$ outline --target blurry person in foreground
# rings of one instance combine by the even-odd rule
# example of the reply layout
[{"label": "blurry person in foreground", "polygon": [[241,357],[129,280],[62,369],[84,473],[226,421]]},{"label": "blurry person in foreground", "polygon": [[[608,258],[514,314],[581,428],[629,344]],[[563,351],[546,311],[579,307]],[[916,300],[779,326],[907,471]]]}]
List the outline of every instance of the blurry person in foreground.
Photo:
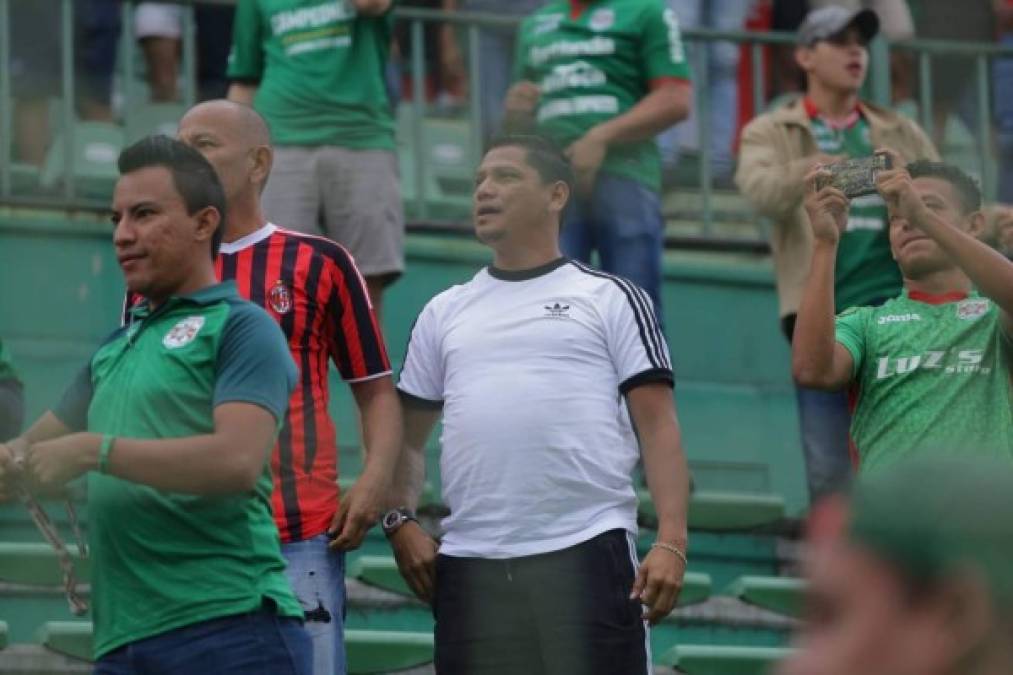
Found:
[{"label": "blurry person in foreground", "polygon": [[805,564],[809,585],[805,622],[795,641],[797,652],[783,664],[778,675],[997,675],[1013,673],[1013,569],[1013,466],[991,460],[957,460],[932,457],[908,462],[888,472],[860,478],[850,500],[833,499],[813,515],[810,548]]}]

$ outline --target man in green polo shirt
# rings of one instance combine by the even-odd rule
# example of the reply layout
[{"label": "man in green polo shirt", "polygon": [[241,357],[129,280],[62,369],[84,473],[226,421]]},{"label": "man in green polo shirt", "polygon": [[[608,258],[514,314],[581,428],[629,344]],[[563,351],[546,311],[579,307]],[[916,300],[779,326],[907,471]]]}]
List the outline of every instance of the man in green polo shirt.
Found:
[{"label": "man in green polo shirt", "polygon": [[661,264],[664,228],[660,203],[661,168],[655,136],[688,116],[691,96],[690,73],[675,11],[666,8],[661,0],[555,0],[526,18],[520,27],[515,60],[515,81],[506,99],[506,125],[513,131],[535,130],[565,148],[575,173],[575,197],[565,216],[560,236],[563,254],[588,263],[596,250],[603,270],[627,278],[648,291],[660,318]]},{"label": "man in green polo shirt", "polygon": [[0,439],[8,439],[20,432],[23,416],[23,398],[22,385],[12,364],[9,352],[0,339]]},{"label": "man in green polo shirt", "polygon": [[394,122],[386,82],[387,60],[392,37],[392,0],[245,0],[237,4],[228,69],[230,99],[252,105],[268,122],[275,148],[273,169],[262,198],[267,218],[282,227],[312,234],[323,234],[350,250],[366,281],[371,301],[378,315],[383,289],[403,272],[404,217],[395,147]]},{"label": "man in green polo shirt", "polygon": [[16,441],[0,448],[0,479],[7,484],[17,476],[39,489],[54,487],[87,473],[96,674],[175,673],[222,675],[309,675],[311,644],[302,626],[303,613],[289,587],[270,509],[271,480],[266,462],[297,376],[279,327],[262,309],[240,298],[233,282],[216,283],[213,260],[221,240],[225,196],[213,168],[196,150],[167,137],[149,137],[124,150],[119,159],[120,177],[113,197],[114,245],[129,290],[148,299],[132,311],[131,321],[107,338],[54,409],[47,413]]},{"label": "man in green polo shirt", "polygon": [[798,314],[793,345],[793,372],[800,385],[838,391],[853,384],[857,398],[850,433],[861,473],[879,472],[909,455],[942,452],[1013,459],[1013,263],[977,238],[985,223],[979,189],[972,179],[954,166],[923,160],[879,174],[878,187],[890,211],[890,247],[904,278],[904,293],[878,307],[868,306],[846,310],[834,320],[834,276],[838,244],[848,222],[848,200],[841,191],[829,186],[816,192],[814,180],[827,172],[816,170],[807,177],[809,187],[805,203],[815,241],[812,265]]}]

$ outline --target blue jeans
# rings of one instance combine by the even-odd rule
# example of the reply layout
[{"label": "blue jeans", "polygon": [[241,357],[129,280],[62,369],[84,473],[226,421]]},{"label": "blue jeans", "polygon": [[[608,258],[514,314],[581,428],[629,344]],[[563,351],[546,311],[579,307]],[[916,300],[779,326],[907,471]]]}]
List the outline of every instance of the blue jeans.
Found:
[{"label": "blue jeans", "polygon": [[252,612],[200,622],[128,644],[105,655],[96,662],[94,675],[277,675],[311,675],[310,640],[298,619],[277,616],[273,606],[266,602],[264,607]]},{"label": "blue jeans", "polygon": [[312,675],[344,675],[346,671],[346,659],[343,630],[345,611],[345,557],[343,553],[331,551],[327,546],[329,541],[325,534],[306,540],[282,544],[281,549],[287,562],[286,575],[295,594],[306,614],[305,628],[312,640]]},{"label": "blue jeans", "polygon": [[601,173],[597,177],[592,197],[588,200],[572,199],[564,216],[560,242],[563,254],[573,259],[590,263],[592,251],[597,251],[602,270],[628,279],[643,288],[652,299],[660,323],[662,319],[660,291],[662,279],[661,267],[664,229],[659,195],[641,183],[629,178]]},{"label": "blue jeans", "polygon": [[[739,46],[734,42],[719,41],[710,43],[694,42],[688,50],[693,72],[698,73],[700,67],[699,58],[692,58],[692,52],[706,47],[708,59],[707,64],[708,92],[698,92],[695,96],[707,96],[710,103],[708,146],[711,152],[712,173],[716,176],[730,175],[733,167],[732,143],[736,132],[738,105],[738,80]],[[675,11],[681,29],[704,28],[726,31],[743,31],[750,3],[743,0],[667,0],[667,6]],[[675,167],[681,147],[695,148],[704,142],[700,137],[695,111],[685,122],[663,132],[658,139],[663,162],[667,167]],[[693,79],[700,82],[700,76],[696,74]]]},{"label": "blue jeans", "polygon": [[806,467],[806,474],[811,504],[847,486],[853,471],[851,463],[848,443],[851,418],[847,392],[829,392],[796,386],[796,390],[803,450]]}]

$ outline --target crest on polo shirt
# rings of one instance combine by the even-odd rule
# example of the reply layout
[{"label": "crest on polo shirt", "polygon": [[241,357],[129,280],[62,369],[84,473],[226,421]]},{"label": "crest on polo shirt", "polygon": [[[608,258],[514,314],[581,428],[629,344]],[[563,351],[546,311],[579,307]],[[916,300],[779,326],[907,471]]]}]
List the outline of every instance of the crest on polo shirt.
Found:
[{"label": "crest on polo shirt", "polygon": [[169,349],[177,349],[185,346],[194,340],[205,323],[205,317],[201,316],[192,316],[184,319],[177,323],[165,336],[162,341],[164,346]]},{"label": "crest on polo shirt", "polygon": [[292,310],[293,304],[292,294],[289,288],[284,284],[282,280],[278,280],[267,293],[267,301],[270,308],[280,315],[286,314]]},{"label": "crest on polo shirt", "polygon": [[989,306],[989,301],[985,299],[969,299],[958,302],[956,311],[958,318],[964,320],[974,320],[983,316],[987,313]]},{"label": "crest on polo shirt", "polygon": [[611,28],[615,22],[615,13],[613,9],[609,8],[602,8],[593,12],[589,20],[589,27],[595,31],[602,31]]}]

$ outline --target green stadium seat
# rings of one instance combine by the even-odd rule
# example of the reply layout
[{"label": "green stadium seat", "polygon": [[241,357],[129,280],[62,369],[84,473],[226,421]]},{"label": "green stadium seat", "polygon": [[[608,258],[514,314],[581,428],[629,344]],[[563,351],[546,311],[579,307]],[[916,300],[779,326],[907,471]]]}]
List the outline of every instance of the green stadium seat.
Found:
[{"label": "green stadium seat", "polygon": [[[0,547],[0,581],[9,583],[48,586],[61,585],[63,579],[56,553],[48,543],[1,542]],[[88,583],[90,576],[90,560],[79,556],[76,546],[68,543],[67,547],[73,559],[76,578],[79,583]]]},{"label": "green stadium seat", "polygon": [[[746,530],[776,523],[785,516],[785,504],[783,499],[776,495],[720,492],[716,491],[696,491],[691,497],[688,517],[690,529],[722,531]],[[645,488],[639,491],[639,511],[642,516],[653,522],[657,520],[657,514],[649,493]]]},{"label": "green stadium seat", "polygon": [[40,187],[40,169],[34,165],[15,161],[11,163],[10,167],[11,175],[11,186],[13,193],[17,195],[36,190]]},{"label": "green stadium seat", "polygon": [[88,661],[92,660],[92,623],[85,621],[51,621],[43,625],[39,631],[38,640],[45,648],[69,657]]},{"label": "green stadium seat", "polygon": [[8,624],[4,621],[0,621],[0,650],[4,649],[8,646],[9,642],[9,637]]},{"label": "green stadium seat", "polygon": [[[125,143],[124,131],[114,124],[99,122],[77,122],[73,128],[74,180],[78,196],[108,199],[118,178],[117,159]],[[42,186],[51,189],[61,185],[65,179],[64,152],[64,134],[58,134],[48,154],[40,176]]]},{"label": "green stadium seat", "polygon": [[427,632],[354,630],[345,630],[345,637],[348,671],[350,675],[364,675],[372,673],[382,673],[395,672],[424,665],[433,661],[433,634]]},{"label": "green stadium seat", "polygon": [[678,601],[678,606],[681,607],[704,602],[710,598],[712,591],[712,581],[710,575],[703,573],[691,572],[687,572],[684,576],[682,589]]},{"label": "green stadium seat", "polygon": [[791,653],[788,648],[744,646],[699,645],[684,644],[672,648],[664,653],[656,663],[673,667],[688,675],[761,675],[771,672],[773,667]]},{"label": "green stadium seat", "polygon": [[415,597],[398,570],[395,559],[391,556],[363,556],[349,564],[347,575],[369,585],[406,596]]},{"label": "green stadium seat", "polygon": [[742,576],[733,582],[725,591],[725,595],[736,597],[745,602],[781,614],[794,617],[799,616],[801,612],[807,583],[801,579],[784,577]]},{"label": "green stadium seat", "polygon": [[186,110],[185,106],[175,103],[146,103],[128,107],[125,116],[125,132],[127,143],[131,143],[145,136],[152,134],[160,134],[175,137],[180,119]]}]

